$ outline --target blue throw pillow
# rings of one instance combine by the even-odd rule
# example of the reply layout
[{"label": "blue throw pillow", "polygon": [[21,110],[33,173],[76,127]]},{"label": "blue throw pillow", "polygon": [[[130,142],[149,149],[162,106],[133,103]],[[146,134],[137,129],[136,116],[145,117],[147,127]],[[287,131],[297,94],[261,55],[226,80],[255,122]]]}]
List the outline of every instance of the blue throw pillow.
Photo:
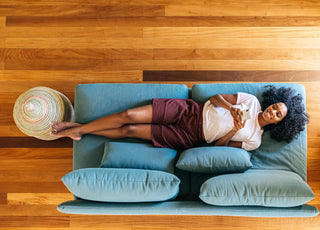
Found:
[{"label": "blue throw pillow", "polygon": [[87,168],[73,171],[65,175],[62,179],[63,182],[70,192],[82,199],[94,201],[109,202],[150,202],[163,201],[175,198],[179,191],[180,180],[175,175],[164,172],[158,171],[135,169],[121,169],[99,168]]},{"label": "blue throw pillow", "polygon": [[201,186],[199,198],[207,204],[225,206],[235,206],[248,205],[274,207],[292,207],[301,205],[306,203],[314,198],[314,195],[310,187],[304,182],[300,176],[293,172],[280,170],[249,170],[244,173],[236,174],[221,175],[208,180]]},{"label": "blue throw pillow", "polygon": [[164,171],[171,173],[174,173],[174,162],[176,155],[176,151],[172,149],[168,148],[155,148],[152,144],[140,143],[134,143],[112,142],[107,142],[105,145],[104,155],[102,159],[102,163],[100,167],[105,168],[127,168],[144,169]]},{"label": "blue throw pillow", "polygon": [[203,173],[210,173],[219,174],[237,172],[242,172],[252,167],[252,163],[250,161],[250,154],[246,150],[238,148],[231,147],[217,146],[212,146],[210,147],[201,147],[189,149],[182,152],[178,161],[176,167],[180,169],[192,172]]}]

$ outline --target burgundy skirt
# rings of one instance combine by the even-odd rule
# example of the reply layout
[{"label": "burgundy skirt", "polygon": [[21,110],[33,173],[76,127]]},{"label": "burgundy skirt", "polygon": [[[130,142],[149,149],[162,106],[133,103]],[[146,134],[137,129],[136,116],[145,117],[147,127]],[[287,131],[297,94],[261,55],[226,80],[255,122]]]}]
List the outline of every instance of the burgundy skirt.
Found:
[{"label": "burgundy skirt", "polygon": [[153,118],[151,128],[151,135],[154,146],[159,147],[166,147],[176,149],[186,149],[194,147],[195,145],[205,143],[205,140],[203,134],[203,120],[202,116],[203,104],[198,103],[191,99],[153,99]]}]

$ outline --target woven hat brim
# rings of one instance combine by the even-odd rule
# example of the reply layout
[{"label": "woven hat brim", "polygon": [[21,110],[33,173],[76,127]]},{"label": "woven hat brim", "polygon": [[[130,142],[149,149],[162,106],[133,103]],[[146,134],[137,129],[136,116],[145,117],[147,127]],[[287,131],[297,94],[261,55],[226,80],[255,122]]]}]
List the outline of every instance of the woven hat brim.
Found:
[{"label": "woven hat brim", "polygon": [[74,117],[74,112],[73,107],[70,101],[66,96],[59,92],[50,88],[39,86],[41,87],[36,87],[29,90],[20,95],[15,104],[13,112],[13,117],[16,124],[20,131],[29,136],[32,136],[42,140],[54,140],[58,138],[50,136],[51,128],[49,124],[50,121],[73,121]]}]

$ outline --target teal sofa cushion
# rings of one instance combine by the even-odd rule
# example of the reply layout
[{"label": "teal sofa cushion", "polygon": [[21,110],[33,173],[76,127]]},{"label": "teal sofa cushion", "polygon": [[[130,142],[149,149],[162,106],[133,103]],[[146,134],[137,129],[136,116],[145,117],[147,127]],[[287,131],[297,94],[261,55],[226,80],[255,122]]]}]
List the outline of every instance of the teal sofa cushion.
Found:
[{"label": "teal sofa cushion", "polygon": [[127,168],[144,169],[164,171],[171,173],[174,173],[174,161],[177,153],[176,150],[168,148],[155,148],[152,144],[144,143],[134,143],[112,142],[107,142],[105,145],[104,155],[102,159],[102,163],[100,167],[105,168]]},{"label": "teal sofa cushion", "polygon": [[314,198],[314,194],[308,185],[302,180],[300,176],[293,172],[281,170],[249,170],[243,173],[237,174],[219,175],[208,180],[201,186],[199,198],[207,204],[225,206],[254,205],[272,207],[292,207],[301,205],[306,203]]},{"label": "teal sofa cushion", "polygon": [[[294,172],[301,176],[304,181],[306,181],[307,169],[306,163],[307,161],[307,133],[306,129],[300,133],[297,139],[293,140],[289,145],[286,141],[278,142],[270,137],[270,132],[264,132],[262,136],[262,144],[258,149],[251,151],[252,155],[251,161],[253,165],[253,169],[286,170]],[[238,92],[245,92],[257,96],[258,100],[262,102],[262,93],[268,89],[264,86],[272,85],[278,88],[283,87],[292,87],[296,92],[301,94],[304,99],[305,104],[305,90],[304,85],[292,83],[230,83],[232,84],[224,83],[222,84],[197,84],[192,87],[192,98],[199,102],[204,102],[209,99],[209,97],[215,94],[235,94]]]},{"label": "teal sofa cushion", "polygon": [[175,198],[179,191],[180,180],[175,175],[160,171],[133,169],[121,169],[99,168],[88,168],[86,169],[81,169],[73,171],[65,175],[62,179],[63,182],[70,192],[81,199],[104,202],[150,202],[163,201]]},{"label": "teal sofa cushion", "polygon": [[242,172],[252,167],[250,160],[250,154],[245,150],[238,148],[219,146],[212,146],[208,147],[202,147],[194,148],[183,151],[176,165],[177,168],[192,172],[201,173],[207,173],[220,174],[236,172]]}]

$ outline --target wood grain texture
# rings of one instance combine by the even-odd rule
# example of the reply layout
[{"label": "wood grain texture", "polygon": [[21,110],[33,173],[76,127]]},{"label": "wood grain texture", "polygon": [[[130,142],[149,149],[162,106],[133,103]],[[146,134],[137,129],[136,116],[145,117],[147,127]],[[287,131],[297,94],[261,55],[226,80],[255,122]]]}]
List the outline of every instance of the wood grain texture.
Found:
[{"label": "wood grain texture", "polygon": [[202,81],[226,81],[265,82],[270,82],[275,79],[279,82],[285,82],[290,81],[297,82],[302,79],[310,81],[318,81],[320,76],[320,71],[143,71],[143,80],[146,81],[193,81],[197,80]]},{"label": "wood grain texture", "polygon": [[6,17],[4,16],[0,16],[0,28],[3,27],[5,27],[6,23]]},{"label": "wood grain texture", "polygon": [[0,6],[0,16],[58,16],[71,17],[75,16],[84,17],[100,17],[102,18],[106,16],[110,17],[133,16],[164,16],[165,12],[164,6],[150,5],[130,5],[83,5],[73,4],[75,5],[14,5]]},{"label": "wood grain texture", "polygon": [[59,203],[73,198],[61,181],[61,177],[72,170],[72,140],[62,139],[51,141],[43,141],[24,135],[16,126],[12,117],[12,111],[15,101],[20,94],[34,86],[47,86],[60,91],[74,103],[74,89],[78,84],[95,83],[156,83],[185,84],[189,87],[197,83],[238,82],[297,82],[306,86],[307,110],[310,116],[308,127],[308,183],[314,191],[316,198],[308,203],[320,207],[320,122],[320,73],[320,2],[313,0],[214,0],[30,0],[0,0],[0,210],[0,229],[20,230],[37,229],[41,230],[54,229],[64,230],[105,229],[151,230],[172,229],[178,230],[241,229],[318,229],[320,225],[320,217],[312,218],[254,218],[211,216],[99,216],[67,215],[57,211],[56,207]]},{"label": "wood grain texture", "polygon": [[94,4],[99,5],[168,5],[172,4],[177,5],[177,4],[184,5],[210,5],[214,4],[218,6],[224,4],[242,5],[246,5],[250,3],[257,5],[297,5],[301,6],[305,5],[312,6],[316,6],[320,4],[317,1],[313,0],[296,0],[284,1],[280,2],[276,0],[267,0],[269,1],[261,0],[244,0],[237,2],[232,1],[234,0],[217,0],[213,1],[209,0],[184,0],[183,2],[180,0],[68,0],[68,2],[56,0],[27,0],[29,1],[21,0],[2,0],[0,5],[72,5],[77,4],[90,5]]},{"label": "wood grain texture", "polygon": [[[95,38],[102,38],[106,37],[111,38],[118,38],[125,37],[134,38],[134,37],[138,38],[143,36],[143,27],[109,27],[104,26],[98,27],[56,27],[48,27],[50,28],[42,27],[0,27],[0,33],[1,31],[0,37],[5,38],[14,38],[18,37],[23,38],[56,38],[57,36],[67,38],[86,38],[90,37]],[[88,52],[93,49],[88,48]]]},{"label": "wood grain texture", "polygon": [[74,198],[72,194],[68,193],[9,193],[7,196],[7,204],[10,205],[56,205],[57,203],[61,203],[67,200],[71,200]]},{"label": "wood grain texture", "polygon": [[[24,182],[0,182],[0,193],[6,193],[4,192],[13,193],[45,193],[49,191],[51,192],[49,193],[67,193],[68,189],[61,183],[60,178],[53,182],[33,182],[28,181]],[[70,167],[70,172],[72,169],[72,167]]]},{"label": "wood grain texture", "polygon": [[[16,205],[0,205],[0,215],[2,216],[11,217],[13,221],[14,220],[20,221],[18,217],[25,216],[34,216],[44,218],[44,219],[49,216],[52,217],[57,217],[66,216],[66,215],[61,213],[56,209],[56,205],[50,205],[42,204],[40,205],[18,204]],[[28,225],[23,227],[21,225],[21,229],[28,229]],[[48,225],[44,225],[43,229],[45,228],[49,229]],[[12,227],[12,230],[14,229],[18,229],[18,227]],[[65,198],[70,199],[72,198],[65,196]],[[60,202],[62,199],[60,200],[56,200],[56,202]],[[2,228],[0,226],[0,229],[4,229]],[[32,224],[30,228],[33,226]],[[50,229],[52,229],[51,226]]]},{"label": "wood grain texture", "polygon": [[23,38],[18,37],[14,38],[6,38],[6,48],[22,48],[26,47],[36,49],[47,49],[54,46],[58,49],[66,49],[70,48],[75,49],[80,49],[85,47],[100,48],[135,49],[168,48],[190,48],[188,49],[196,48],[222,48],[237,49],[242,48],[249,49],[251,48],[258,49],[262,47],[266,49],[270,49],[274,48],[279,49],[287,49],[298,48],[309,49],[311,48],[316,49],[320,49],[320,38],[281,38],[229,38],[187,37],[182,39],[178,37],[162,38],[126,38],[128,37],[120,38],[111,38],[107,37],[103,38],[92,38],[89,40],[86,38],[67,38],[63,37],[53,38]]},{"label": "wood grain texture", "polygon": [[[260,2],[256,4],[248,1],[240,2],[237,4],[234,2],[228,1],[231,3],[214,3],[216,2],[211,0],[209,4],[197,5],[168,5],[165,10],[165,15],[168,16],[239,16],[243,15],[254,16],[319,16],[319,8],[320,6],[316,7],[313,5],[303,5],[302,1],[300,5],[296,2],[293,4],[288,4],[287,2],[284,4],[280,2],[268,3],[264,4]],[[284,12],[284,6],[286,10]]]},{"label": "wood grain texture", "polygon": [[292,48],[284,49],[279,48],[279,49],[274,48],[266,49],[230,49],[226,48],[222,49],[217,48],[215,49],[154,49],[154,59],[161,60],[183,60],[187,59],[198,60],[220,60],[218,59],[227,60],[245,60],[249,59],[252,60],[256,59],[265,60],[299,60],[320,59],[320,49],[296,49]]},{"label": "wood grain texture", "polygon": [[272,26],[270,27],[281,26],[291,27],[302,26],[320,26],[320,15],[316,16],[274,16],[270,17],[258,16],[194,16],[186,17],[188,16],[144,17],[132,17],[134,16],[122,17],[88,18],[78,17],[60,17],[54,16],[50,17],[48,16],[42,17],[28,16],[6,16],[6,25],[16,27],[53,27],[57,26],[66,27],[83,27],[118,26],[133,27],[137,26],[142,27],[186,27],[190,26],[203,27],[227,27],[265,27]]},{"label": "wood grain texture", "polygon": [[21,0],[1,0],[0,5],[55,5],[73,5],[77,4],[88,5],[129,5],[157,5],[178,4],[200,4],[200,5],[205,3],[205,0],[184,0],[182,3],[181,0],[70,0],[66,1],[56,0],[27,0],[29,1]]},{"label": "wood grain texture", "polygon": [[19,227],[28,227],[45,228],[48,226],[52,227],[61,228],[65,228],[69,227],[69,217],[64,216],[62,217],[46,216],[48,217],[32,216],[19,216],[15,217],[7,216],[1,216],[0,219],[0,228],[3,227],[14,227],[12,228]]},{"label": "wood grain texture", "polygon": [[143,37],[146,38],[150,37],[165,38],[178,37],[182,38],[193,37],[202,38],[200,37],[219,38],[276,38],[282,38],[280,37],[289,38],[302,38],[319,37],[320,27],[259,27],[180,27],[176,28],[170,27],[144,27],[143,32]]}]

